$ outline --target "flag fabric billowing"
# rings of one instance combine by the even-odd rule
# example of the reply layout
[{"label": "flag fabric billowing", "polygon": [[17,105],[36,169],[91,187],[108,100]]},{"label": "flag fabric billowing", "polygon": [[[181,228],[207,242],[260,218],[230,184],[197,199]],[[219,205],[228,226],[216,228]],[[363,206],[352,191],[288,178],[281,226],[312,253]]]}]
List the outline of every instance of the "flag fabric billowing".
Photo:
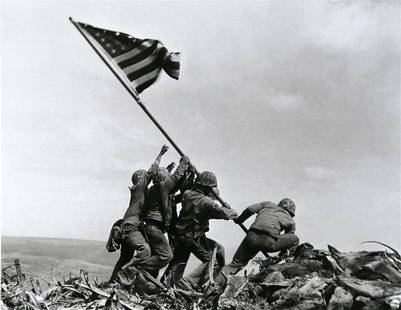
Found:
[{"label": "flag fabric billowing", "polygon": [[79,22],[77,22],[83,31],[97,42],[102,48],[111,61],[116,65],[129,80],[132,84],[137,92],[140,93],[156,81],[162,68],[170,77],[178,80],[180,65],[179,61],[180,53],[169,52],[160,41],[151,39],[138,39],[124,33],[94,27],[90,25]]}]

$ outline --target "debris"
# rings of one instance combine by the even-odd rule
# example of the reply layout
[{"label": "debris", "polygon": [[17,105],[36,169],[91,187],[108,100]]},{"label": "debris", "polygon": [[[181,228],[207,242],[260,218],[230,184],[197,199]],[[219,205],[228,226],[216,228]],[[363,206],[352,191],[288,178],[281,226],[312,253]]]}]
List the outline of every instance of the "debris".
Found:
[{"label": "debris", "polygon": [[341,287],[336,287],[328,305],[327,310],[340,310],[351,309],[353,302],[353,298],[352,294]]},{"label": "debris", "polygon": [[340,277],[339,280],[339,284],[343,286],[351,291],[355,294],[359,296],[364,296],[376,299],[379,298],[384,298],[390,296],[401,294],[401,286],[395,286],[390,283],[381,281],[371,281],[358,279],[354,278],[350,278]]},{"label": "debris", "polygon": [[385,302],[389,305],[392,310],[396,310],[401,308],[401,295],[396,295],[394,296],[390,296],[385,299]]},{"label": "debris", "polygon": [[394,249],[390,248],[394,253],[389,253],[382,251],[377,251],[373,252],[363,251],[358,252],[342,253],[330,245],[328,247],[332,257],[336,260],[337,264],[346,272],[363,279],[377,280],[386,279],[393,283],[401,283],[401,263],[398,259],[399,255]]},{"label": "debris", "polygon": [[[135,310],[185,310],[189,309],[202,310],[210,309],[217,310],[346,310],[356,309],[365,310],[387,309],[401,310],[401,265],[397,251],[390,248],[393,252],[377,251],[368,251],[343,253],[328,245],[329,251],[315,249],[309,244],[302,244],[285,259],[272,256],[267,260],[254,260],[259,266],[259,272],[246,276],[225,275],[224,269],[215,271],[213,261],[202,264],[171,288],[167,290],[162,283],[143,270],[124,270],[128,285],[100,283],[83,270],[76,274],[72,273],[57,283],[45,282],[50,285],[48,289],[39,286],[33,277],[15,274],[18,270],[7,265],[2,271],[1,294],[0,309],[93,309],[118,310],[122,309]],[[19,261],[20,269],[28,270]]]}]

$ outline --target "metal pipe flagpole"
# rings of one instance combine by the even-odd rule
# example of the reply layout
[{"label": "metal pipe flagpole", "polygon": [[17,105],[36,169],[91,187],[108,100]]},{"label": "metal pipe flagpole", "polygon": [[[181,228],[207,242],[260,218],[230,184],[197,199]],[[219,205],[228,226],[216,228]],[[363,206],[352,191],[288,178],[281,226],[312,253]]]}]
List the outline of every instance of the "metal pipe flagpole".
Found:
[{"label": "metal pipe flagpole", "polygon": [[[178,146],[172,139],[164,129],[157,121],[142,102],[137,92],[127,78],[123,75],[116,69],[109,56],[102,52],[102,49],[98,42],[88,35],[85,29],[81,27],[79,23],[75,22],[72,17],[69,17],[70,22],[72,23],[93,49],[124,87],[134,99],[141,108],[154,124],[161,132],[179,154],[180,156],[184,156],[184,154]],[[221,203],[223,207],[228,207],[226,203],[225,203],[213,189],[213,193],[217,200]],[[249,230],[241,223],[238,224],[246,234]],[[195,169],[195,173],[199,176],[200,173]]]}]

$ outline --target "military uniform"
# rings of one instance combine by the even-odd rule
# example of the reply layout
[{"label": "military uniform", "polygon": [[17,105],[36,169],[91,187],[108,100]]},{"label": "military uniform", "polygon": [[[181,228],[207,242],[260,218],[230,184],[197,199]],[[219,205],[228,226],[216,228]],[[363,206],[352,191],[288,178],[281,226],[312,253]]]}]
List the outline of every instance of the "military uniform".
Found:
[{"label": "military uniform", "polygon": [[140,218],[143,208],[148,185],[157,172],[159,163],[157,160],[148,171],[143,171],[133,186],[129,187],[130,193],[130,199],[129,206],[122,220],[115,223],[113,227],[118,225],[121,229],[120,243],[121,245],[120,257],[113,270],[110,281],[114,281],[119,270],[120,271],[122,267],[132,260],[138,263],[145,260],[151,256],[151,250],[149,245],[140,229],[141,222]]},{"label": "military uniform", "polygon": [[189,161],[186,157],[183,157],[180,162],[175,171],[172,175],[168,174],[163,178],[157,181],[156,184],[152,185],[148,191],[147,197],[142,217],[145,223],[145,229],[147,238],[148,238],[151,250],[151,256],[141,261],[140,265],[148,270],[149,273],[156,277],[158,273],[158,271],[169,263],[173,257],[172,250],[169,243],[164,234],[170,227],[173,216],[175,204],[171,197],[177,189],[177,186],[187,170]]},{"label": "military uniform", "polygon": [[[234,274],[243,268],[259,251],[272,252],[282,251],[297,245],[300,239],[295,234],[295,223],[292,217],[294,215],[286,209],[271,202],[267,201],[252,205],[245,209],[239,217],[235,221],[238,223],[242,223],[253,214],[257,214],[254,222],[251,226],[247,234],[234,255],[232,262],[223,268],[227,273]],[[285,234],[280,234],[283,230]],[[295,204],[294,211],[295,213]]]},{"label": "military uniform", "polygon": [[182,200],[182,208],[176,224],[176,232],[174,246],[174,256],[165,275],[165,278],[169,277],[169,286],[178,281],[183,275],[186,265],[191,253],[203,262],[209,261],[211,257],[213,249],[217,246],[216,261],[216,268],[224,266],[225,262],[224,247],[217,242],[206,237],[205,233],[209,230],[209,219],[220,219],[229,220],[236,216],[236,212],[234,210],[222,207],[215,203],[211,198],[207,196],[200,190],[192,189],[184,192]]}]

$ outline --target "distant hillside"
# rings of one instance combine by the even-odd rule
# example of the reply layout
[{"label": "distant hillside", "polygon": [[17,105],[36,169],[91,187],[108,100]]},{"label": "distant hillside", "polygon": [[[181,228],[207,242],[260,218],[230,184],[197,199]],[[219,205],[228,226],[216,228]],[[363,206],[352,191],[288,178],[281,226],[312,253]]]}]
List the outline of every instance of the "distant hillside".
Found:
[{"label": "distant hillside", "polygon": [[[58,280],[68,276],[70,272],[78,273],[82,269],[88,271],[91,276],[97,276],[100,281],[104,281],[108,280],[113,267],[119,256],[119,252],[109,253],[105,250],[105,242],[73,239],[43,238],[25,237],[11,237],[1,236],[1,263],[2,267],[12,264],[15,258],[19,258],[22,265],[50,280]],[[185,273],[192,271],[200,262],[196,258],[191,256]],[[232,259],[233,250],[230,250],[226,252],[226,261]]]},{"label": "distant hillside", "polygon": [[77,273],[82,269],[86,270],[95,275],[102,281],[107,280],[111,272],[113,266],[118,257],[119,253],[107,253],[104,242],[83,240],[66,239],[46,238],[12,237],[3,237],[1,239],[1,263],[3,267],[13,263],[14,258],[19,258],[22,264],[31,270],[43,276],[48,279],[59,279],[67,275],[71,272]]}]

